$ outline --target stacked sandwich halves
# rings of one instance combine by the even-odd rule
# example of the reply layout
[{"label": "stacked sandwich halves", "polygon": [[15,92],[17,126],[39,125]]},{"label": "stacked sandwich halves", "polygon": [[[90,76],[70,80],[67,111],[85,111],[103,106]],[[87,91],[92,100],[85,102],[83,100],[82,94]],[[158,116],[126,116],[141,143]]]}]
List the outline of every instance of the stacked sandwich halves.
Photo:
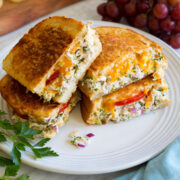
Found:
[{"label": "stacked sandwich halves", "polygon": [[79,89],[83,92],[81,104],[81,110],[83,119],[89,124],[101,124],[111,120],[116,122],[140,115],[146,112],[154,110],[168,105],[169,100],[165,92],[168,88],[164,80],[164,71],[167,67],[167,60],[162,54],[160,46],[145,37],[130,30],[113,27],[100,27],[92,29],[80,22],[67,17],[51,17],[41,22],[34,27],[26,34],[21,39],[10,52],[3,62],[3,68],[7,73],[0,82],[0,90],[1,94],[7,102],[13,118],[16,121],[29,121],[32,128],[43,130],[43,136],[48,137],[52,137],[57,133],[58,127],[63,125],[68,119],[69,113],[79,100],[79,94],[77,91],[77,85],[79,82]]},{"label": "stacked sandwich halves", "polygon": [[84,75],[86,71],[101,51],[102,47],[97,34],[89,26],[70,18],[62,17],[51,17],[41,22],[31,29],[28,33],[24,35],[10,52],[3,62],[3,68],[7,73],[0,82],[0,90],[1,94],[8,104],[9,109],[12,114],[12,118],[16,121],[24,121],[29,120],[31,127],[43,130],[43,136],[48,137],[52,137],[57,133],[58,127],[63,125],[68,119],[69,113],[79,100],[78,92],[76,91],[78,82]]},{"label": "stacked sandwich halves", "polygon": [[99,35],[102,46],[102,51],[101,53],[92,64],[88,70],[84,78],[80,83],[79,87],[83,93],[81,104],[81,112],[84,120],[89,124],[103,124],[110,120],[117,122],[131,118],[156,109],[161,108],[169,104],[170,101],[165,93],[168,89],[164,79],[164,71],[167,67],[167,61],[165,57],[162,53],[162,48],[157,44],[146,38],[145,37],[130,30],[114,27],[99,27],[95,28]]}]

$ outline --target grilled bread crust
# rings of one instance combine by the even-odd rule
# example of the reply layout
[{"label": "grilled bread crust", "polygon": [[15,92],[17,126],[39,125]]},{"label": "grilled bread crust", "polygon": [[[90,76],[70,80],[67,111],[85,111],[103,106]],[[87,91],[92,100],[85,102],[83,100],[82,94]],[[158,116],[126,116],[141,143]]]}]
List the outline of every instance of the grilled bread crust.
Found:
[{"label": "grilled bread crust", "polygon": [[45,85],[45,80],[48,74],[53,70],[54,66],[61,56],[66,49],[72,44],[74,39],[79,37],[82,33],[85,26],[84,24],[71,18],[61,17],[54,16],[44,20],[31,29],[30,29],[28,33],[23,36],[20,40],[14,47],[3,61],[3,69],[10,75],[18,81],[23,85],[29,90],[33,92],[36,92],[38,88],[44,89],[43,88]]},{"label": "grilled bread crust", "polygon": [[[48,118],[55,117],[58,113],[59,109],[64,105],[52,102],[47,103],[47,102],[44,103],[42,99],[35,94],[31,93],[32,92],[27,92],[26,88],[23,86],[17,81],[10,76],[6,75],[1,79],[0,84],[0,91],[2,96],[7,102],[14,110],[17,114],[24,115],[33,116],[40,123],[42,122],[44,118]],[[71,99],[71,101],[75,102],[78,98],[78,97],[77,93],[74,93]]]},{"label": "grilled bread crust", "polygon": [[[130,54],[134,54],[139,52],[143,52],[143,50],[145,50],[151,47],[157,52],[161,52],[162,48],[160,45],[154,42],[142,35],[132,30],[116,27],[97,27],[95,29],[99,35],[102,45],[103,49],[101,53],[92,64],[88,71],[91,71],[93,75],[94,74],[95,74],[108,66],[113,63],[114,64],[118,61],[122,61],[124,57],[129,55]],[[163,60],[166,67],[167,69],[167,61],[165,57]]]},{"label": "grilled bread crust", "polygon": [[[99,27],[95,28],[96,31],[99,35],[100,40],[102,44],[102,51],[100,54],[92,64],[88,70],[85,77],[84,78],[85,81],[86,77],[90,77],[94,80],[97,81],[102,75],[106,75],[107,70],[112,70],[112,72],[111,73],[117,69],[115,66],[118,64],[118,67],[123,67],[126,62],[124,62],[129,60],[127,59],[132,59],[133,55],[140,54],[140,55],[145,51],[149,51],[149,49],[152,49],[153,53],[158,55],[162,51],[162,47],[158,44],[145,37],[142,35],[135,32],[131,30],[117,27]],[[83,84],[83,80],[79,85],[80,89],[92,100],[93,100],[107,94],[108,93],[104,93],[104,90],[100,89],[98,89],[102,92],[97,91],[93,91],[89,89],[89,83]],[[161,61],[162,67],[159,68],[167,69],[168,66],[166,57],[164,55]]]}]

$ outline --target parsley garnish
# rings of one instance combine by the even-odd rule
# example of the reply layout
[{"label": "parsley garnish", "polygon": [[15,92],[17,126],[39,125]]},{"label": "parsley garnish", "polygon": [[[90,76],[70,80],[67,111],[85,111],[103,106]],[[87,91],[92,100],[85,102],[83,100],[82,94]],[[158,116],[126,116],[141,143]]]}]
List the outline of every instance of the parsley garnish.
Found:
[{"label": "parsley garnish", "polygon": [[[51,149],[50,147],[44,147],[44,146],[50,139],[51,138],[46,138],[42,139],[34,145],[32,145],[29,141],[34,139],[34,136],[39,134],[43,131],[30,128],[29,123],[29,121],[21,122],[19,122],[12,124],[6,119],[2,119],[1,121],[0,119],[0,125],[1,129],[5,129],[2,131],[0,131],[0,142],[4,142],[7,141],[7,138],[11,140],[13,143],[13,145],[10,156],[11,154],[12,160],[7,158],[5,158],[0,156],[0,166],[5,167],[6,167],[5,170],[4,174],[0,179],[1,180],[29,180],[29,176],[25,174],[22,174],[22,175],[18,177],[12,178],[12,176],[16,176],[21,164],[21,151],[26,151],[26,147],[27,148],[31,149],[32,153],[34,154],[35,158],[41,158],[45,156],[58,156],[58,154],[52,150]],[[0,111],[0,116],[5,115],[4,111]]]}]

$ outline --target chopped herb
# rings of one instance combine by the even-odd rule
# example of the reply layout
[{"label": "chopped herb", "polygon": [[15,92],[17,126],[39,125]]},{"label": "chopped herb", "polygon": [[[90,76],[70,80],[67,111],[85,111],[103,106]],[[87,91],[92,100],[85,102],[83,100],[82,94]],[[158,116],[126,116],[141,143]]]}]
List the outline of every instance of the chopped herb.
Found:
[{"label": "chopped herb", "polygon": [[133,72],[136,73],[136,67],[133,67]]},{"label": "chopped herb", "polygon": [[144,102],[143,104],[140,100],[139,103],[143,108],[144,104]]},{"label": "chopped herb", "polygon": [[96,91],[98,91],[98,88],[93,89]]},{"label": "chopped herb", "polygon": [[61,117],[63,113],[61,113],[57,115],[56,118],[57,118]]},{"label": "chopped herb", "polygon": [[155,65],[154,67],[154,71],[157,71],[157,67]]},{"label": "chopped herb", "polygon": [[91,49],[87,46],[84,46],[83,49],[84,52],[89,52],[90,50]]},{"label": "chopped herb", "polygon": [[74,145],[76,145],[76,142],[77,140],[83,138],[81,136],[78,136],[74,137],[71,141],[71,143]]},{"label": "chopped herb", "polygon": [[83,62],[85,59],[86,58],[81,58],[79,61],[79,63]]},{"label": "chopped herb", "polygon": [[75,74],[76,73],[78,69],[78,65],[77,64],[72,68],[75,70]]},{"label": "chopped herb", "polygon": [[160,100],[156,100],[156,103],[159,104],[160,102]]},{"label": "chopped herb", "polygon": [[61,67],[63,64],[63,62],[58,62],[57,65]]},{"label": "chopped herb", "polygon": [[163,88],[161,87],[157,90],[159,91],[163,91]]},{"label": "chopped herb", "polygon": [[161,61],[163,58],[163,56],[159,53],[158,52],[159,57],[157,58],[152,59],[156,61]]},{"label": "chopped herb", "polygon": [[81,56],[80,49],[78,49],[75,51],[75,55],[77,58]]},{"label": "chopped herb", "polygon": [[93,77],[86,77],[86,79],[94,80],[93,79]]}]

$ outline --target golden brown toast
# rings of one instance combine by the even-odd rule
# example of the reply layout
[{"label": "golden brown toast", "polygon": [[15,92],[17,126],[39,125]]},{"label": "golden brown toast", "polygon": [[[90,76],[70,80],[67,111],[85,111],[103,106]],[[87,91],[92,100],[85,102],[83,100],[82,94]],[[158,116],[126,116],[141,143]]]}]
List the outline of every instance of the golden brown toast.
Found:
[{"label": "golden brown toast", "polygon": [[[167,69],[167,61],[165,57],[162,53],[162,49],[160,45],[148,39],[142,35],[135,32],[131,30],[117,27],[98,27],[94,29],[99,35],[100,40],[102,44],[102,51],[100,54],[92,64],[88,70],[85,76],[79,85],[80,89],[92,100],[113,92],[120,88],[122,88],[127,85],[131,83],[141,79],[155,72],[163,72],[159,69]],[[161,76],[160,74],[156,76]]]},{"label": "golden brown toast", "polygon": [[[71,96],[73,92],[75,92],[78,81],[84,74],[86,70],[101,51],[101,44],[94,30],[92,33],[90,28],[79,21],[70,18],[54,16],[44,20],[31,29],[30,29],[28,33],[24,35],[7,56],[3,62],[3,69],[10,75],[28,89],[28,90],[41,96],[46,100],[49,101],[53,98],[53,100],[59,103],[66,103]],[[83,51],[76,59],[72,59],[79,47],[86,49],[80,46],[84,45],[87,46],[89,42],[84,42],[85,38],[90,35],[92,35],[92,39],[93,45],[97,48],[91,47],[85,47],[90,51]],[[52,78],[53,74],[58,71],[58,75],[54,79]],[[72,84],[71,88],[67,88],[68,84]],[[72,83],[66,83],[67,81]]]},{"label": "golden brown toast", "polygon": [[[34,121],[38,123],[46,123],[46,120],[49,119],[56,117],[58,115],[59,111],[64,105],[65,104],[60,104],[52,102],[43,102],[43,99],[40,99],[40,97],[30,92],[31,91],[27,92],[27,89],[23,86],[17,81],[10,76],[6,75],[1,79],[0,84],[0,91],[2,96],[13,109],[16,113],[18,115],[26,117],[28,116],[29,121]],[[77,93],[74,93],[74,94],[71,99],[69,104],[76,104],[79,99]],[[72,105],[69,110],[69,112],[72,108]]]},{"label": "golden brown toast", "polygon": [[104,96],[98,99],[91,101],[84,93],[82,96],[81,106],[81,110],[82,116],[85,122],[89,124],[101,124],[111,120],[115,122],[123,121],[128,119],[156,109],[161,108],[168,105],[170,101],[165,93],[167,90],[167,85],[163,79],[153,80],[153,76],[148,76],[148,77],[128,85],[127,86],[116,91],[110,94]]}]

